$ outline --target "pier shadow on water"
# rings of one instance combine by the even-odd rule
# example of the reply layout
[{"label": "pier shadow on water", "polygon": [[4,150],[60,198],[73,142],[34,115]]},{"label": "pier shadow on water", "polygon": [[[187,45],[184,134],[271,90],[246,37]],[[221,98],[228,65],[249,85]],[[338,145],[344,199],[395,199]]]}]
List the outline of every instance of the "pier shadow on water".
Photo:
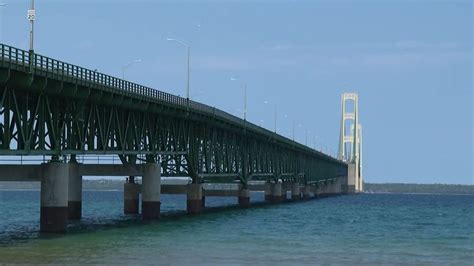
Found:
[{"label": "pier shadow on water", "polygon": [[[206,197],[205,202],[206,206],[201,215],[187,215],[186,210],[186,195],[162,195],[161,215],[159,220],[153,221],[143,221],[140,214],[128,215],[123,214],[123,191],[83,191],[83,217],[79,220],[69,220],[66,234],[39,233],[39,212],[40,190],[6,190],[0,192],[0,209],[2,213],[0,223],[0,247],[15,244],[23,243],[35,239],[51,239],[64,237],[68,235],[83,234],[112,229],[140,227],[181,220],[191,222],[196,219],[204,219],[209,218],[213,215],[226,215],[230,212],[239,211],[245,212],[252,209],[277,207],[277,205],[265,202],[263,192],[251,192],[251,208],[242,208],[237,205],[237,199],[233,197]],[[280,204],[290,204],[294,203],[289,200]]]},{"label": "pier shadow on water", "polygon": [[236,198],[205,198],[208,207],[202,215],[187,215],[185,211],[186,205],[184,196],[162,195],[162,217],[159,221],[147,222],[142,221],[140,215],[123,215],[122,191],[83,191],[83,220],[69,223],[67,235],[49,235],[39,234],[39,191],[0,191],[0,263],[125,264],[266,264],[286,265],[305,264],[347,264],[351,265],[404,264],[435,264],[472,265],[474,250],[474,230],[471,225],[474,218],[474,196],[385,194],[369,194],[328,198],[297,203],[271,205],[263,204],[263,194],[252,194],[253,208],[239,209]]}]

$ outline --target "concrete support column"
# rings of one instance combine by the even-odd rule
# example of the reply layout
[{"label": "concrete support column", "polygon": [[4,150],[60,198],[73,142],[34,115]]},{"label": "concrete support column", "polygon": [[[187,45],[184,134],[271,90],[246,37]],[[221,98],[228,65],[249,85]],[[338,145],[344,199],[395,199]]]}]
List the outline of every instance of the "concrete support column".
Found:
[{"label": "concrete support column", "polygon": [[202,199],[203,198],[202,185],[197,183],[193,183],[188,185],[187,192],[187,212],[190,214],[196,214],[201,213],[203,208]]},{"label": "concrete support column", "polygon": [[68,193],[68,219],[74,220],[75,219],[81,219],[82,213],[82,177],[79,172],[79,164],[76,162],[69,162],[69,170]]},{"label": "concrete support column", "polygon": [[281,186],[281,200],[282,202],[287,200],[287,193],[288,195],[287,191],[290,190],[291,192],[291,188],[289,189],[288,190],[288,185],[290,184],[286,183],[282,183]]},{"label": "concrete support column", "polygon": [[160,209],[161,201],[160,203],[161,185],[161,168],[159,163],[146,163],[144,167],[144,173],[142,179],[142,219],[147,220],[159,219],[160,215]]},{"label": "concrete support column", "polygon": [[57,233],[65,232],[66,230],[68,218],[68,192],[69,170],[68,164],[59,162],[51,162],[42,165],[41,192],[40,221],[40,232]]},{"label": "concrete support column", "polygon": [[328,184],[324,183],[326,184],[322,184],[320,187],[320,192],[319,197],[323,198],[328,196],[327,193],[328,190],[327,189]]},{"label": "concrete support column", "polygon": [[341,188],[341,193],[343,194],[347,194],[348,192],[348,180],[347,176],[342,176],[341,178],[340,176]]},{"label": "concrete support column", "polygon": [[265,193],[264,191],[265,195],[265,201],[272,201],[272,184],[270,183],[265,183]]},{"label": "concrete support column", "polygon": [[291,197],[293,201],[296,201],[301,200],[301,195],[300,186],[298,182],[294,182],[296,183],[292,183],[291,192]]},{"label": "concrete support column", "polygon": [[336,195],[340,195],[342,191],[341,189],[342,185],[342,179],[341,177],[337,177],[335,183],[334,192]]},{"label": "concrete support column", "polygon": [[239,189],[238,203],[240,207],[246,208],[250,206],[250,190],[245,186],[241,185],[240,184]]},{"label": "concrete support column", "polygon": [[304,189],[303,190],[303,199],[305,200],[309,200],[310,198],[311,187],[309,185],[305,185]]},{"label": "concrete support column", "polygon": [[328,183],[326,187],[326,193],[328,197],[333,196],[334,187],[335,187],[334,181],[332,181]]},{"label": "concrete support column", "polygon": [[124,185],[124,214],[138,214],[139,210],[139,195],[140,189],[139,184],[135,183],[134,177],[130,176],[127,181]]},{"label": "concrete support column", "polygon": [[[273,183],[271,184],[272,198],[272,202],[282,202],[283,200],[282,188],[282,184],[280,183]],[[285,193],[286,195],[286,192]]]},{"label": "concrete support column", "polygon": [[356,188],[357,178],[357,168],[355,164],[354,163],[350,163],[349,165],[348,163],[348,168],[347,187],[347,192],[348,194],[352,194],[356,193],[357,187]]},{"label": "concrete support column", "polygon": [[320,182],[315,189],[314,193],[314,197],[317,198],[321,198],[322,190],[322,186],[323,186]]}]

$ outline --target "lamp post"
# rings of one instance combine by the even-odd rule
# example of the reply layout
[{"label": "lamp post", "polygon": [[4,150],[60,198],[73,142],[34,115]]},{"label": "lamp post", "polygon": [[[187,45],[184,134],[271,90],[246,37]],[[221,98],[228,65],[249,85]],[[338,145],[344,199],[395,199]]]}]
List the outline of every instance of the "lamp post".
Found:
[{"label": "lamp post", "polygon": [[[303,126],[303,124],[299,123],[298,124],[298,128],[302,128]],[[300,143],[302,144],[302,140]]]},{"label": "lamp post", "polygon": [[187,44],[179,40],[171,38],[168,38],[165,40],[169,41],[173,41],[183,46],[187,49],[187,75],[186,94],[186,98],[189,104],[189,100],[190,78],[190,45]]},{"label": "lamp post", "polygon": [[30,3],[30,8],[27,13],[27,17],[30,23],[30,30],[29,37],[30,35],[29,42],[29,48],[30,52],[33,52],[34,48],[34,42],[33,44],[34,34],[34,27],[35,13],[34,4],[34,0],[31,0]]},{"label": "lamp post", "polygon": [[[244,106],[243,113],[244,121],[246,121],[247,107],[247,85],[246,83],[242,83],[242,85],[244,92]],[[236,81],[237,79],[238,78],[231,77],[230,80],[232,81]]]},{"label": "lamp post", "polygon": [[295,120],[293,120],[292,136],[292,140],[295,141]]},{"label": "lamp post", "polygon": [[127,68],[128,68],[135,63],[142,62],[142,60],[141,59],[138,59],[134,60],[122,66],[122,79],[125,80],[125,72]]},{"label": "lamp post", "polygon": [[27,12],[27,17],[30,23],[29,44],[29,58],[30,72],[34,71],[33,70],[34,56],[34,41],[33,43],[34,37],[34,23],[35,17],[34,0],[31,0],[30,4],[30,8]]},{"label": "lamp post", "polygon": [[[274,133],[276,133],[277,120],[277,116],[276,103],[274,106]],[[263,100],[265,101],[263,102],[265,105],[271,103],[267,100]]]},{"label": "lamp post", "polygon": [[308,146],[308,131],[309,133],[308,129],[306,129],[305,140],[305,145]]},{"label": "lamp post", "polygon": [[274,112],[274,133],[277,133],[277,110],[276,105],[275,103]]},{"label": "lamp post", "polygon": [[[289,117],[289,115],[288,114],[284,114],[284,117],[285,119]],[[291,132],[288,132],[288,138],[292,137],[291,136]]]}]

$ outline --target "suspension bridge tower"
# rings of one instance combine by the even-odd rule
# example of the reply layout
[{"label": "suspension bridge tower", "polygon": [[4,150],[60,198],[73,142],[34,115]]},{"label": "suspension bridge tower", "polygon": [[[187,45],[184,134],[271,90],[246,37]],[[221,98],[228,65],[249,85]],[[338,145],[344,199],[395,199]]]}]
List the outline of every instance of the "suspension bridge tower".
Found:
[{"label": "suspension bridge tower", "polygon": [[359,121],[358,112],[358,97],[357,93],[343,93],[341,96],[341,110],[342,108],[341,116],[340,135],[338,157],[341,160],[348,163],[348,176],[346,192],[349,193],[358,193],[363,192],[362,161],[362,127]]}]

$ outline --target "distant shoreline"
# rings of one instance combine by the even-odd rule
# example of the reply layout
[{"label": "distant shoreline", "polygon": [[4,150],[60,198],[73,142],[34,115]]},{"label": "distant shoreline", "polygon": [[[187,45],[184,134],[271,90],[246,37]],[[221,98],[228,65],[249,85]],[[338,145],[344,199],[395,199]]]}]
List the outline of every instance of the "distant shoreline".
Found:
[{"label": "distant shoreline", "polygon": [[379,193],[392,193],[415,194],[433,194],[470,195],[474,195],[474,185],[445,184],[419,184],[397,183],[364,183],[364,190],[366,193],[370,193],[374,192]]},{"label": "distant shoreline", "polygon": [[443,195],[462,196],[474,196],[474,193],[452,193],[428,192],[404,192],[368,192],[364,191],[364,194],[394,194],[413,195]]},{"label": "distant shoreline", "polygon": [[[364,193],[375,193],[379,194],[381,193],[404,194],[429,194],[464,195],[474,195],[474,185],[437,184],[418,184],[396,183],[364,183]],[[98,180],[86,180],[83,181],[83,191],[122,191],[124,182],[123,180],[112,180],[108,179]],[[40,182],[0,182],[0,191],[9,191],[20,190],[24,191],[33,190],[40,190]]]}]

